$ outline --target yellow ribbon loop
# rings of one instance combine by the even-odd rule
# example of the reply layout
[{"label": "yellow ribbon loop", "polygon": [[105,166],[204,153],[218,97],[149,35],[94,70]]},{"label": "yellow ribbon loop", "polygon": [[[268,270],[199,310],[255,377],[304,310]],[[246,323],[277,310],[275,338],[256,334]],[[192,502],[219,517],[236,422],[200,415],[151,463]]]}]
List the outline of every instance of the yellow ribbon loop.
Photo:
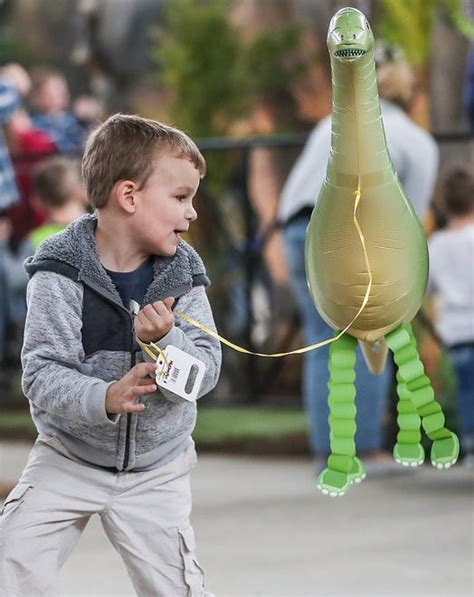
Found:
[{"label": "yellow ribbon loop", "polygon": [[[137,337],[137,341],[139,345],[146,354],[155,361],[158,361],[158,358],[162,358],[166,367],[168,362],[165,352],[156,345],[155,343],[151,342],[148,345],[143,342]],[[161,377],[164,373],[164,369],[158,373]],[[150,347],[151,347],[157,352],[153,352]]]},{"label": "yellow ribbon loop", "polygon": [[355,199],[353,216],[354,224],[358,233],[363,250],[365,262],[367,269],[369,279],[368,284],[362,304],[354,318],[338,335],[318,343],[291,351],[278,353],[260,353],[251,351],[231,342],[223,337],[213,330],[203,325],[182,312],[175,312],[177,316],[234,350],[241,353],[266,358],[278,358],[298,354],[302,354],[324,346],[336,341],[350,328],[360,315],[368,302],[373,280],[372,271],[370,265],[364,236],[356,216],[361,197],[360,180],[359,176],[358,183],[358,188],[354,193]]}]

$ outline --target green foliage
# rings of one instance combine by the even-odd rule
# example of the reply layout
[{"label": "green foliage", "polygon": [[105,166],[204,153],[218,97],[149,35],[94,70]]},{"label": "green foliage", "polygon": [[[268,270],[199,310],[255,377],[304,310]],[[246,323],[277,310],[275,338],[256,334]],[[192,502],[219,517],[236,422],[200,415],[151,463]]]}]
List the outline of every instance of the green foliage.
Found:
[{"label": "green foliage", "polygon": [[302,29],[293,23],[277,30],[262,33],[251,42],[245,42],[239,29],[230,22],[228,13],[231,3],[225,0],[175,0],[167,5],[167,25],[155,33],[156,45],[153,55],[159,66],[159,82],[171,95],[169,114],[175,124],[195,136],[209,136],[226,134],[235,119],[249,112],[256,101],[261,99],[280,100],[293,80],[304,72],[305,65],[292,63],[290,55],[298,49]]},{"label": "green foliage", "polygon": [[[154,32],[155,44],[153,56],[158,65],[158,80],[160,85],[169,95],[168,120],[194,137],[224,136],[230,132],[232,126],[239,118],[249,115],[258,101],[270,101],[274,104],[288,102],[288,87],[293,79],[302,72],[301,64],[294,65],[288,60],[299,45],[301,29],[295,25],[285,26],[279,30],[263,33],[251,42],[246,42],[240,29],[231,23],[227,13],[233,4],[227,0],[170,0],[166,7],[166,21],[163,27]],[[235,167],[235,156],[227,152],[210,152],[206,154],[209,174],[206,178],[206,187],[211,198],[222,196],[231,169]]]},{"label": "green foliage", "polygon": [[[268,439],[283,440],[287,437],[299,434],[306,434],[307,429],[306,416],[301,410],[268,409],[253,407],[218,407],[206,406],[199,409],[197,424],[193,436],[198,444],[212,445],[223,443],[227,440],[245,441],[249,439],[262,440]],[[28,410],[20,411],[0,411],[0,431],[4,437],[27,437],[36,438],[37,432]]]},{"label": "green foliage", "polygon": [[307,424],[305,412],[298,410],[283,410],[252,407],[231,407],[221,408],[208,406],[199,410],[196,427],[193,436],[197,443],[209,445],[213,443],[224,442],[229,439],[243,441],[254,439],[266,439],[270,438],[283,440],[288,436],[307,433]]},{"label": "green foliage", "polygon": [[380,7],[381,12],[380,31],[381,36],[389,43],[401,46],[409,62],[419,64],[426,62],[429,52],[432,27],[435,13],[435,9],[438,4],[438,0],[381,0]]},{"label": "green foliage", "polygon": [[462,12],[463,0],[380,0],[380,14],[379,33],[389,43],[400,46],[403,50],[409,62],[418,65],[425,63],[429,55],[432,29],[436,14],[439,9],[443,9],[452,23],[460,32],[469,37],[474,38],[474,23],[470,22]]},{"label": "green foliage", "polygon": [[293,22],[275,31],[262,32],[247,49],[245,59],[249,82],[249,90],[253,97],[267,98],[271,100],[276,100],[288,92],[289,88],[296,78],[302,76],[307,71],[308,63],[296,60],[294,54],[298,50],[302,33],[302,26]]},{"label": "green foliage", "polygon": [[453,24],[462,34],[471,39],[474,39],[474,22],[469,20],[462,10],[463,8],[463,0],[440,0],[440,4],[444,7],[448,16]]},{"label": "green foliage", "polygon": [[19,44],[12,32],[8,27],[2,26],[0,29],[0,53],[2,64],[6,64],[10,62],[23,61],[25,57]]},{"label": "green foliage", "polygon": [[157,37],[158,44],[153,54],[160,66],[160,82],[165,89],[171,92],[170,116],[176,124],[191,134],[197,136],[215,135],[224,134],[228,121],[241,112],[246,83],[240,59],[240,41],[238,32],[227,20],[228,3],[223,0],[196,2],[192,0],[176,0],[167,5],[167,31],[159,30]]}]

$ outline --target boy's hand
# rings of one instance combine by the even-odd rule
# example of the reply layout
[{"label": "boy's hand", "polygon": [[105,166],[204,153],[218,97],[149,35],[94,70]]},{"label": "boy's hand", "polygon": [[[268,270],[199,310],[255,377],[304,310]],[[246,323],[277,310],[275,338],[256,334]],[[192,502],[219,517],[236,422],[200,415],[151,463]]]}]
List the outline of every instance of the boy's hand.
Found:
[{"label": "boy's hand", "polygon": [[153,382],[149,375],[155,373],[157,366],[153,363],[139,363],[132,368],[127,374],[118,381],[109,386],[106,393],[106,412],[110,414],[117,414],[138,412],[144,410],[145,406],[143,404],[135,402],[136,398],[142,395],[156,391],[157,387]]},{"label": "boy's hand", "polygon": [[135,331],[138,338],[142,341],[146,343],[158,341],[165,336],[172,327],[174,323],[174,317],[172,309],[175,299],[171,296],[162,301],[156,301],[155,303],[146,305],[137,315],[135,319]]}]

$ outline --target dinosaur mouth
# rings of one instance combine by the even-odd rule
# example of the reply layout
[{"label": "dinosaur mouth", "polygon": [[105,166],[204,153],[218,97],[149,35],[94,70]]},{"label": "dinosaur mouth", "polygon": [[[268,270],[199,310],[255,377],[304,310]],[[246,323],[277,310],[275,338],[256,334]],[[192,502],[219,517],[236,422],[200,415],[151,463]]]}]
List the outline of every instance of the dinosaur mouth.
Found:
[{"label": "dinosaur mouth", "polygon": [[358,57],[363,55],[367,52],[366,51],[361,49],[343,49],[335,51],[335,56],[344,58],[353,57]]}]

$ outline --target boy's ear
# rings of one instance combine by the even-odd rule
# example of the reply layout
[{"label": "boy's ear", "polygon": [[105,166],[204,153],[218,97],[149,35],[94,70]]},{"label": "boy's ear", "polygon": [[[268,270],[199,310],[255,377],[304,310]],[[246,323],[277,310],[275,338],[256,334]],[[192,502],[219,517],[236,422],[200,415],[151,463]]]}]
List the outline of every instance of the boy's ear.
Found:
[{"label": "boy's ear", "polygon": [[134,214],[136,209],[135,200],[135,195],[138,189],[136,183],[132,181],[127,180],[117,182],[114,190],[115,200],[118,206],[124,211],[129,214]]}]

